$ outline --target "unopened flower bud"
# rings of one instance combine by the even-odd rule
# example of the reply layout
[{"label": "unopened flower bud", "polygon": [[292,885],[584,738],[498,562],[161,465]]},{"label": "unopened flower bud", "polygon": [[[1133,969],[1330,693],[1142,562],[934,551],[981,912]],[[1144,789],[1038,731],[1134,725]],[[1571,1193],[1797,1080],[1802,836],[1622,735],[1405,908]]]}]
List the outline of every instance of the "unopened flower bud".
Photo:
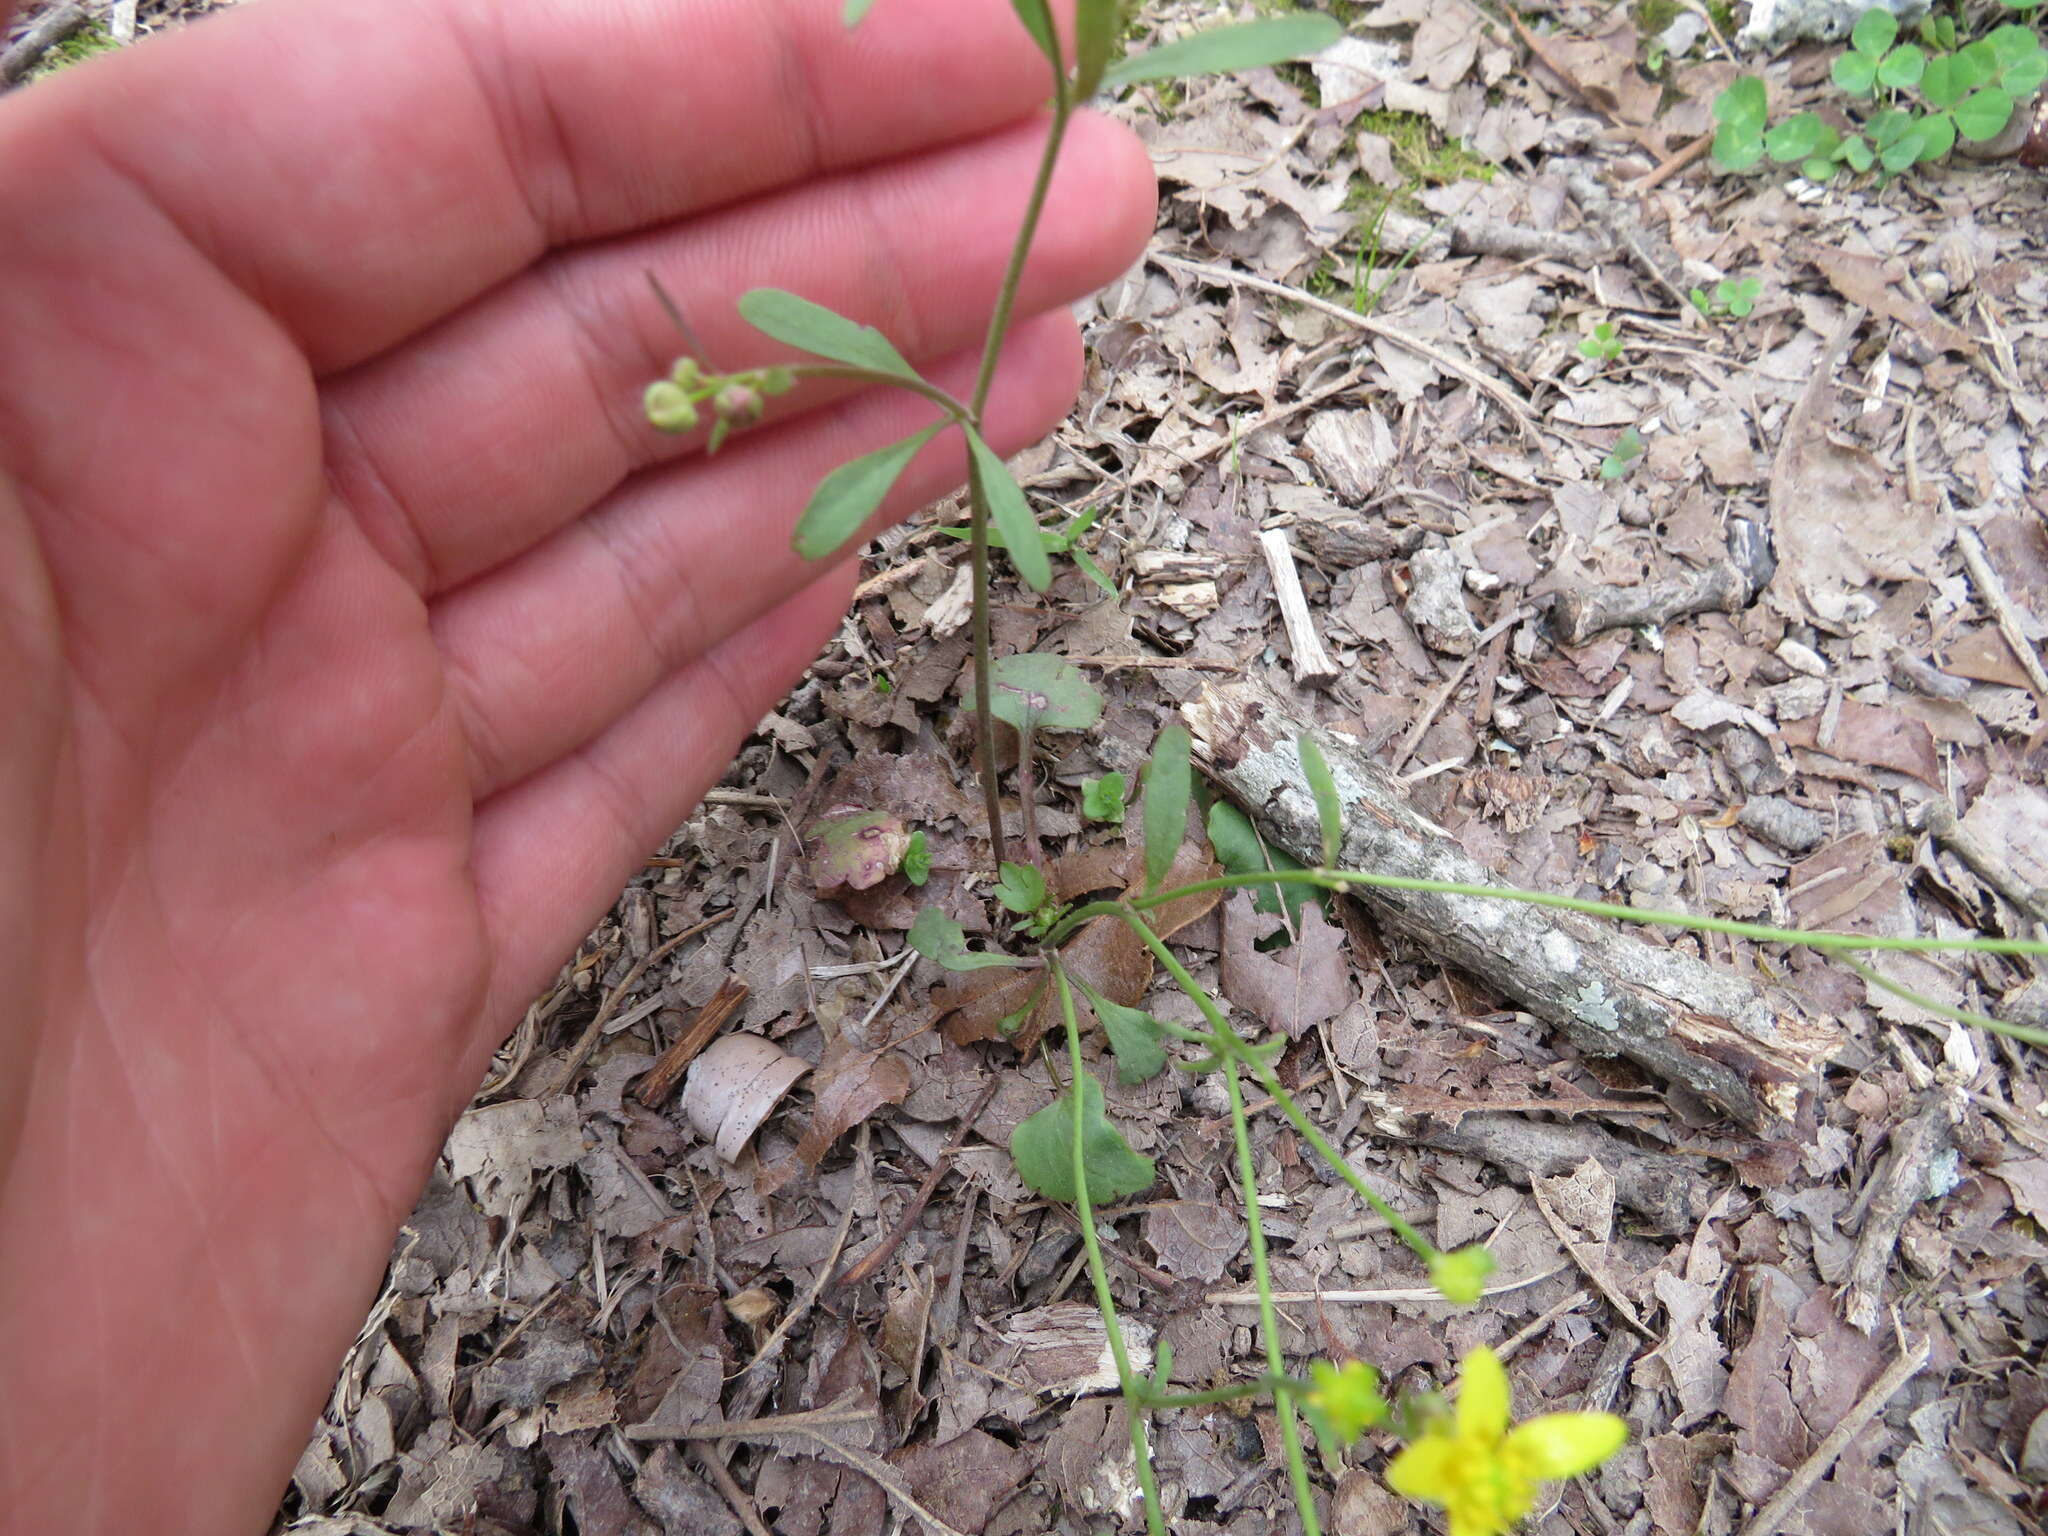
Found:
[{"label": "unopened flower bud", "polygon": [[702,381],[703,373],[700,363],[693,357],[686,356],[675,360],[670,377],[676,385],[686,390],[695,387]]},{"label": "unopened flower bud", "polygon": [[699,424],[699,412],[682,387],[670,380],[661,380],[648,385],[643,398],[644,412],[651,425],[664,432],[678,434],[691,430]]},{"label": "unopened flower bud", "polygon": [[715,407],[721,417],[730,420],[744,416],[750,420],[758,420],[763,413],[765,402],[761,393],[750,385],[734,382],[721,389],[714,398]]}]

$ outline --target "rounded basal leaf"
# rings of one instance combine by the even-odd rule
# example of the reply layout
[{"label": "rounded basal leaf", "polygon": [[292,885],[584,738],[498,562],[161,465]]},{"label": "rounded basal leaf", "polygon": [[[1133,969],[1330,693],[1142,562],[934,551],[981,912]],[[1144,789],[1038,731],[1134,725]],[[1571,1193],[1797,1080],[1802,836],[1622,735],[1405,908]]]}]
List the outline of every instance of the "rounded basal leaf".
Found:
[{"label": "rounded basal leaf", "polygon": [[1144,774],[1143,828],[1147,891],[1156,890],[1170,871],[1185,834],[1187,808],[1191,794],[1190,739],[1186,729],[1174,723],[1160,732]]},{"label": "rounded basal leaf", "polygon": [[1983,41],[2003,67],[2021,60],[2043,52],[2040,36],[2031,28],[2011,23],[2000,26],[1986,35]]},{"label": "rounded basal leaf", "polygon": [[1997,88],[1987,88],[1975,92],[1956,105],[1953,111],[1955,130],[1965,138],[1979,142],[1993,138],[2005,128],[2011,117],[2014,107],[2013,98]]},{"label": "rounded basal leaf", "polygon": [[1839,158],[1858,173],[1868,172],[1876,161],[1870,142],[1860,135],[1852,135],[1843,142],[1838,152]]},{"label": "rounded basal leaf", "polygon": [[861,530],[878,509],[915,455],[947,424],[942,421],[896,443],[849,461],[831,472],[819,483],[797,524],[792,545],[805,559],[822,559],[838,551]]},{"label": "rounded basal leaf", "polygon": [[1919,83],[1920,92],[1929,105],[1938,109],[1951,107],[1965,95],[1970,87],[1956,59],[1949,55],[1937,55],[1929,59]]},{"label": "rounded basal leaf", "polygon": [[1940,113],[1923,119],[1918,129],[1919,143],[1919,163],[1934,163],[1946,158],[1954,148],[1957,131],[1950,114]]},{"label": "rounded basal leaf", "polygon": [[1716,134],[1712,148],[1713,158],[1722,169],[1732,172],[1747,170],[1763,157],[1764,149],[1762,136],[1752,128],[1724,125]]},{"label": "rounded basal leaf", "polygon": [[1033,866],[1007,860],[1000,867],[1000,878],[993,890],[997,900],[1010,911],[1023,915],[1036,912],[1046,901],[1047,889],[1043,875]]},{"label": "rounded basal leaf", "polygon": [[812,826],[810,867],[814,885],[821,891],[843,888],[862,890],[878,884],[900,866],[910,845],[910,834],[900,818],[885,812],[840,806],[820,817]]},{"label": "rounded basal leaf", "polygon": [[914,380],[919,375],[880,332],[785,290],[759,287],[743,295],[737,304],[742,318],[768,336],[803,351],[867,371]]},{"label": "rounded basal leaf", "polygon": [[1043,592],[1051,584],[1051,567],[1036,520],[1022,491],[999,456],[972,427],[966,429],[971,455],[971,470],[994,523],[1003,536],[1005,550],[1021,576],[1034,591]]},{"label": "rounded basal leaf", "polygon": [[1767,91],[1763,80],[1759,76],[1745,75],[1734,80],[1716,97],[1712,109],[1716,121],[1728,128],[1751,129],[1760,134],[1768,112]]},{"label": "rounded basal leaf", "polygon": [[1833,158],[1826,156],[1815,156],[1801,163],[1801,174],[1808,180],[1817,183],[1823,183],[1829,180],[1837,169],[1837,163]]},{"label": "rounded basal leaf", "polygon": [[1035,729],[1083,730],[1099,721],[1105,704],[1102,695],[1073,664],[1059,657],[1036,653],[1024,653],[999,658],[991,665],[991,713],[1021,731],[1028,724]]},{"label": "rounded basal leaf", "polygon": [[1082,786],[1082,813],[1087,820],[1110,823],[1121,823],[1125,817],[1127,781],[1122,773],[1112,772],[1098,778],[1084,779]]},{"label": "rounded basal leaf", "polygon": [[933,907],[920,911],[907,935],[908,942],[920,954],[949,970],[966,971],[998,967],[1016,967],[1022,962],[1001,953],[971,951],[967,946],[965,936],[960,924],[939,908]]},{"label": "rounded basal leaf", "polygon": [[1966,90],[1972,89],[1989,84],[1999,73],[2001,62],[1996,51],[1987,40],[1980,39],[1969,44],[1954,55]]},{"label": "rounded basal leaf", "polygon": [[1311,15],[1288,15],[1205,29],[1160,47],[1123,58],[1106,70],[1101,83],[1110,89],[1134,83],[1263,67],[1309,57],[1335,44],[1343,35],[1343,25],[1330,17]]},{"label": "rounded basal leaf", "polygon": [[1885,170],[1895,173],[1903,172],[1919,162],[1921,146],[1923,141],[1920,128],[1916,125],[1909,127],[1879,149],[1878,160]]},{"label": "rounded basal leaf", "polygon": [[2048,53],[2036,52],[2009,65],[2003,70],[2000,80],[2000,88],[2017,102],[2033,96],[2048,79]]},{"label": "rounded basal leaf", "polygon": [[1809,111],[1798,114],[1773,127],[1764,137],[1765,148],[1774,161],[1783,164],[1805,159],[1832,148],[1833,131],[1818,114]]},{"label": "rounded basal leaf", "polygon": [[919,829],[911,834],[900,865],[901,871],[911,885],[921,887],[927,883],[932,869],[931,857],[925,832]]},{"label": "rounded basal leaf", "polygon": [[1888,88],[1898,90],[1909,89],[1919,83],[1926,69],[1927,56],[1918,46],[1907,44],[1894,49],[1883,57],[1877,72],[1878,81]]},{"label": "rounded basal leaf", "polygon": [[1877,60],[1866,54],[1858,52],[1848,52],[1837,57],[1832,67],[1831,78],[1836,86],[1851,95],[1864,96],[1871,94],[1875,86],[1877,74]]},{"label": "rounded basal leaf", "polygon": [[1851,44],[1856,53],[1875,59],[1890,49],[1898,34],[1898,20],[1891,12],[1879,6],[1864,11],[1858,18],[1851,32]]},{"label": "rounded basal leaf", "polygon": [[[1082,1165],[1091,1203],[1107,1203],[1141,1191],[1154,1182],[1154,1161],[1133,1151],[1118,1130],[1105,1118],[1102,1088],[1092,1076],[1084,1074],[1078,1080]],[[1040,1196],[1065,1202],[1076,1202],[1079,1192],[1074,1176],[1075,1092],[1072,1088],[1018,1125],[1011,1138],[1011,1152],[1019,1175]]]},{"label": "rounded basal leaf", "polygon": [[1873,114],[1866,126],[1873,144],[1881,149],[1897,142],[1914,129],[1916,120],[1912,115],[1896,109],[1886,108]]}]

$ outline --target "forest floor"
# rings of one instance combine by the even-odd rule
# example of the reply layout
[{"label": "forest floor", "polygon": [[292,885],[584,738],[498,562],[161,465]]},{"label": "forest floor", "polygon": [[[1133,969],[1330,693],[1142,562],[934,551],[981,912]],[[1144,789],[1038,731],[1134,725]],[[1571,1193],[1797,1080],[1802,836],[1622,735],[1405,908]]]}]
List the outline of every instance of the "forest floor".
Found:
[{"label": "forest floor", "polygon": [[[1084,544],[1117,593],[1067,567],[1046,599],[999,584],[997,647],[1074,657],[1110,700],[1095,730],[1041,739],[1037,831],[1078,885],[1121,878],[1127,831],[1081,815],[1082,781],[1139,768],[1158,729],[1213,690],[1260,684],[1396,776],[1416,809],[1511,884],[1658,909],[1884,935],[2042,935],[2048,915],[2048,624],[2048,179],[2008,158],[1812,184],[1768,163],[1737,177],[1692,152],[1737,68],[1764,71],[1779,109],[1840,107],[1827,44],[1731,55],[1721,9],[1392,0],[1338,7],[1352,35],[1325,60],[1125,100],[1163,179],[1149,256],[1083,309],[1091,353],[1083,399],[1061,432],[1013,465],[1050,520],[1098,507]],[[988,934],[994,914],[962,696],[970,686],[960,505],[940,504],[882,540],[839,637],[529,1013],[447,1148],[278,1518],[292,1532],[659,1536],[1075,1533],[1134,1529],[1129,1452],[1072,1214],[1029,1193],[1006,1146],[1059,1080],[987,1032],[903,934],[927,903]],[[1541,1536],[1727,1536],[1792,1483],[1785,1533],[2031,1533],[2047,1475],[2048,1090],[2035,1049],[1940,1021],[1838,965],[1774,945],[1640,931],[1754,983],[1829,1045],[1787,1125],[1760,1134],[1631,1062],[1596,1055],[1352,901],[1287,922],[1237,897],[1177,931],[1173,946],[1245,1021],[1289,1036],[1280,1074],[1356,1167],[1441,1245],[1489,1244],[1496,1292],[1474,1310],[1418,1298],[1419,1265],[1272,1113],[1254,1117],[1259,1186],[1292,1358],[1359,1356],[1399,1388],[1440,1386],[1475,1344],[1508,1356],[1520,1413],[1603,1405],[1627,1417],[1633,1443],[1531,1518]],[[1260,1373],[1243,1220],[1216,1079],[1171,1071],[1129,1087],[1104,1074],[1110,1111],[1159,1178],[1100,1217],[1118,1305],[1190,1389]],[[1166,1412],[1152,1425],[1171,1529],[1186,1535],[1297,1530],[1269,1407]],[[797,1059],[760,1103],[709,1104],[645,1077],[706,1010]],[[811,825],[850,804],[925,832],[932,879],[819,889]],[[2042,1025],[2048,996],[2023,960],[1904,957],[1881,968],[1925,997]],[[1382,1487],[1386,1448],[1369,1435],[1322,1478],[1323,1529],[1350,1536],[1442,1530]],[[1260,533],[1280,528],[1331,677],[1305,688]],[[728,1109],[759,1129],[720,1150],[682,1105],[712,1129]],[[208,7],[143,0],[143,33]],[[1158,3],[1140,20],[1169,29],[1216,8]],[[1776,558],[1769,579],[1742,551],[1763,531]],[[1191,1021],[1170,984],[1146,1006]],[[2007,17],[1966,5],[1964,34]]]}]

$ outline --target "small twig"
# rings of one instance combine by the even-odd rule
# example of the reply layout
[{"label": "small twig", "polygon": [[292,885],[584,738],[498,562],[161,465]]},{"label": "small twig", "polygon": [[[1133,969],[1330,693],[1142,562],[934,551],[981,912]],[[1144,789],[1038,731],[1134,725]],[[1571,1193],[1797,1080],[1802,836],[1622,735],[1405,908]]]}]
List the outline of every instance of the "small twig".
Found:
[{"label": "small twig", "polygon": [[1105,654],[1093,656],[1069,656],[1062,658],[1073,665],[1118,669],[1187,669],[1237,673],[1243,670],[1241,663],[1225,659],[1127,654]]},{"label": "small twig", "polygon": [[1853,1258],[1839,1295],[1843,1315],[1850,1325],[1867,1335],[1874,1332],[1879,1319],[1884,1287],[1907,1216],[1938,1187],[1933,1183],[1936,1167],[1953,1148],[1952,1132],[1965,1104],[1961,1090],[1935,1083],[1924,1090],[1913,1114],[1890,1132],[1889,1161],[1866,1190],[1869,1201]]},{"label": "small twig", "polygon": [[692,1447],[695,1456],[714,1485],[741,1521],[750,1536],[772,1536],[761,1519],[752,1499],[739,1485],[712,1444],[699,1444]]},{"label": "small twig", "polygon": [[1285,531],[1277,528],[1262,531],[1258,537],[1272,578],[1275,599],[1279,606],[1290,649],[1295,680],[1298,686],[1324,688],[1335,682],[1341,671],[1325,650],[1318,635],[1300,581]]},{"label": "small twig", "polygon": [[962,1119],[946,1147],[938,1154],[896,1226],[885,1239],[828,1284],[835,1290],[865,1282],[891,1256],[914,1228],[944,1175],[980,1116],[992,1101],[1001,1079],[992,1075],[974,1105]]},{"label": "small twig", "polygon": [[[743,1368],[733,1376],[744,1375],[767,1361],[796,1323],[808,1314],[824,1290],[846,1244],[854,1216],[856,1203],[852,1198],[848,1198],[830,1250],[820,1267],[815,1279],[800,1302],[788,1312]],[[864,1150],[869,1128],[863,1121],[861,1129]]]},{"label": "small twig", "polygon": [[1973,529],[1960,525],[1956,528],[1956,542],[1978,593],[1992,613],[2002,635],[2029,677],[2041,703],[2048,706],[2048,671],[2026,636],[2017,611],[2006,591],[2002,581],[1988,560],[1983,544]]},{"label": "small twig", "polygon": [[1637,196],[1648,192],[1688,167],[1706,154],[1713,143],[1715,134],[1703,135],[1667,158],[1651,171],[1628,185],[1628,191]]},{"label": "small twig", "polygon": [[1742,1536],[1779,1536],[1787,1519],[1810,1490],[1893,1397],[1926,1365],[1931,1353],[1932,1335],[1923,1338],[1896,1359],[1745,1528]]},{"label": "small twig", "polygon": [[1451,673],[1432,695],[1407,732],[1389,765],[1389,772],[1400,773],[1423,736],[1484,652],[1484,648],[1501,634],[1534,614],[1535,610],[1529,607],[1518,607],[1481,632],[1474,641],[1472,650],[1458,660]]},{"label": "small twig", "polygon": [[574,1046],[546,1090],[532,1095],[537,1098],[553,1097],[569,1091],[575,1077],[602,1035],[605,1025],[619,1004],[650,967],[671,953],[684,942],[732,917],[737,909],[728,909],[693,926],[667,940],[634,966],[623,981],[608,994],[598,1012]]},{"label": "small twig", "polygon": [[1579,1291],[1544,1312],[1495,1348],[1495,1355],[1504,1362],[1508,1361],[1526,1344],[1538,1336],[1559,1319],[1583,1306],[1592,1299],[1592,1292]]},{"label": "small twig", "polygon": [[25,75],[46,53],[85,27],[91,18],[86,8],[74,0],[43,13],[13,46],[0,53],[0,86],[12,85]]},{"label": "small twig", "polygon": [[641,1078],[634,1091],[641,1103],[652,1109],[662,1108],[674,1093],[686,1069],[748,997],[750,988],[736,977],[722,979],[716,992]]},{"label": "small twig", "polygon": [[824,1408],[720,1423],[665,1425],[651,1422],[624,1427],[625,1438],[638,1442],[667,1440],[709,1442],[733,1440],[773,1443],[785,1434],[800,1433],[814,1436],[819,1429],[870,1423],[877,1417],[875,1408],[846,1406],[854,1394],[850,1393]]}]

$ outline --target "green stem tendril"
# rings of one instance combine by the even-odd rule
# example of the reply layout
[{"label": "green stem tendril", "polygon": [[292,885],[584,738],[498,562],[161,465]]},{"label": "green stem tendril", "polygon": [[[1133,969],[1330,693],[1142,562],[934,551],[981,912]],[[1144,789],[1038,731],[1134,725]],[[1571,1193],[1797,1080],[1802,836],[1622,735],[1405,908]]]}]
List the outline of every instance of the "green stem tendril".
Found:
[{"label": "green stem tendril", "polygon": [[1084,1121],[1080,1083],[1086,1069],[1081,1054],[1080,1033],[1071,989],[1064,967],[1055,959],[1051,967],[1059,994],[1065,1026],[1071,1079],[1068,1090],[1073,1104],[1072,1164],[1077,1208],[1091,1281],[1112,1353],[1124,1401],[1137,1474],[1144,1501],[1149,1536],[1166,1536],[1162,1508],[1144,1426],[1146,1386],[1132,1371],[1096,1229],[1094,1211],[1086,1179]]}]

